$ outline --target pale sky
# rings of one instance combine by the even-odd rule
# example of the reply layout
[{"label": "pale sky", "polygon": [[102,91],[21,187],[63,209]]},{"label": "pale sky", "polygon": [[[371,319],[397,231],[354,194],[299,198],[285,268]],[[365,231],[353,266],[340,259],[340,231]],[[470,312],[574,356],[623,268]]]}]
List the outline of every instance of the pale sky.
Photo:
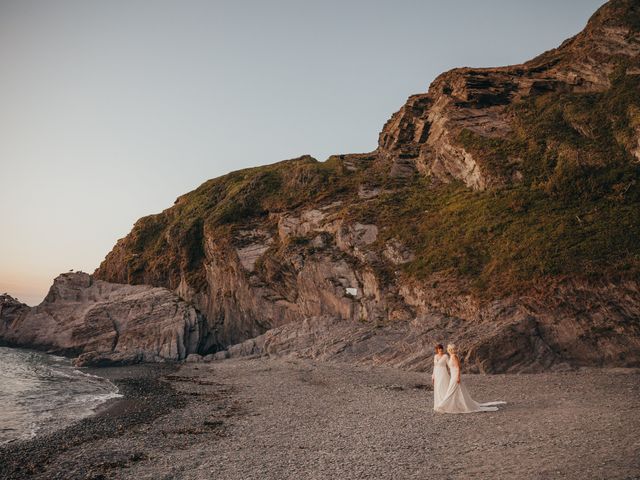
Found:
[{"label": "pale sky", "polygon": [[31,305],[41,302],[56,274],[72,269],[92,272],[119,238],[125,236],[138,218],[170,207],[175,199],[208,179],[234,170],[309,154],[321,160],[335,153],[363,152],[375,149],[379,130],[410,94],[426,91],[430,82],[442,71],[459,66],[495,66],[522,62],[557,45],[580,30],[603,0],[404,0],[384,1],[362,0],[173,0],[0,0],[0,205],[0,289]]}]

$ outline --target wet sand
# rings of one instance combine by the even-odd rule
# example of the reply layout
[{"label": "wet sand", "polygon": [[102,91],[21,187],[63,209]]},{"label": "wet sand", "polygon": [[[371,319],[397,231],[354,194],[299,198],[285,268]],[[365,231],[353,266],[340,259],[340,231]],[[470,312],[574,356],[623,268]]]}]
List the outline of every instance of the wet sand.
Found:
[{"label": "wet sand", "polygon": [[0,478],[75,479],[353,479],[456,478],[531,479],[640,478],[640,373],[636,370],[596,370],[528,375],[463,376],[472,395],[478,401],[504,400],[509,403],[498,412],[458,415],[434,414],[428,374],[298,360],[249,359],[185,365],[179,368],[147,366],[100,370],[116,383],[126,395],[95,416],[54,434],[0,449]]}]

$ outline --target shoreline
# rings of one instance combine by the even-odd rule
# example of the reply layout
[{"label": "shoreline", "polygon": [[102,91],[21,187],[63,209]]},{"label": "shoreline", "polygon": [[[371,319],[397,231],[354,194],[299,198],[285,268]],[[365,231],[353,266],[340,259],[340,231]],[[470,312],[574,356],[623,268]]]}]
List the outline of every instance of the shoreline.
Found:
[{"label": "shoreline", "polygon": [[127,394],[123,393],[121,383],[133,379],[149,379],[156,380],[164,374],[173,372],[179,368],[179,364],[143,364],[109,367],[77,367],[81,372],[101,377],[106,379],[115,385],[118,389],[119,397],[109,399],[99,405],[94,409],[94,413],[87,418],[97,417],[103,415],[108,416],[119,410],[119,403],[131,400],[136,400],[140,397],[138,393],[129,391]]},{"label": "shoreline", "polygon": [[105,403],[95,415],[54,433],[0,448],[0,479],[76,480],[133,479],[233,479],[400,478],[424,478],[436,474],[445,478],[539,479],[544,478],[634,478],[640,468],[640,369],[584,369],[568,372],[515,375],[463,375],[463,380],[476,401],[504,400],[509,403],[498,411],[461,415],[434,414],[429,374],[386,368],[286,358],[276,359],[235,359],[212,363],[150,364],[85,370],[112,380],[125,396]]},{"label": "shoreline", "polygon": [[[102,377],[107,379],[116,385],[122,397],[110,399],[96,407],[94,413],[65,427],[41,434],[29,439],[13,441],[0,446],[0,479],[38,478],[44,472],[51,461],[58,458],[65,452],[89,441],[100,439],[113,438],[136,426],[153,421],[158,417],[184,405],[184,399],[171,389],[170,385],[162,381],[161,377],[177,370],[177,365],[146,364],[132,366],[83,369],[83,372]],[[74,475],[72,470],[66,477],[62,471],[59,476],[47,474],[44,478],[89,478],[82,474]],[[88,465],[77,465],[81,470],[85,470]]]}]

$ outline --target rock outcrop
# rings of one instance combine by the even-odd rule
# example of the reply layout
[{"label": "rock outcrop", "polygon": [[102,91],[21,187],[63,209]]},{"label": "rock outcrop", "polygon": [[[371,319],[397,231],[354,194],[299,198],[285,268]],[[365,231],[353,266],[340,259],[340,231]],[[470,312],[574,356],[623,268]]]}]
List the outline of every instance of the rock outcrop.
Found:
[{"label": "rock outcrop", "polygon": [[10,323],[25,314],[30,308],[29,306],[21,302],[16,299],[5,293],[5,294],[0,295],[0,319],[3,319],[6,323]]},{"label": "rock outcrop", "polygon": [[507,298],[482,306],[461,299],[446,306],[435,293],[415,286],[404,293],[407,302],[416,308],[417,314],[413,320],[384,325],[349,322],[332,317],[311,317],[299,322],[291,322],[215,354],[216,359],[250,356],[293,356],[325,360],[353,362],[372,365],[389,365],[405,369],[428,371],[433,361],[433,344],[453,340],[464,353],[463,363],[466,371],[487,373],[504,372],[531,372],[564,369],[574,366],[640,365],[640,286],[634,282],[621,285],[602,285],[598,288],[565,282],[529,298]]},{"label": "rock outcrop", "polygon": [[634,21],[638,15],[638,4],[632,0],[610,2],[593,16],[586,29],[557,48],[523,64],[499,68],[458,68],[440,75],[431,85],[428,93],[411,96],[402,108],[391,117],[380,134],[378,152],[394,165],[390,174],[400,176],[412,175],[416,170],[445,182],[461,181],[471,188],[479,190],[520,180],[522,175],[519,169],[522,159],[515,155],[505,158],[502,172],[495,171],[484,160],[459,142],[460,134],[465,131],[490,139],[504,139],[513,134],[515,129],[512,106],[525,99],[552,92],[560,92],[564,94],[603,92],[611,87],[612,76],[618,67],[635,76],[640,54],[640,34]]},{"label": "rock outcrop", "polygon": [[199,349],[202,336],[202,316],[189,304],[167,289],[152,286],[114,284],[94,279],[91,275],[80,272],[62,274],[56,278],[47,296],[41,304],[33,308],[19,304],[9,297],[2,297],[0,305],[0,341],[6,344],[32,347],[75,356],[79,355],[77,363],[81,365],[93,364],[102,365],[114,363],[133,363],[144,361],[180,360]]}]

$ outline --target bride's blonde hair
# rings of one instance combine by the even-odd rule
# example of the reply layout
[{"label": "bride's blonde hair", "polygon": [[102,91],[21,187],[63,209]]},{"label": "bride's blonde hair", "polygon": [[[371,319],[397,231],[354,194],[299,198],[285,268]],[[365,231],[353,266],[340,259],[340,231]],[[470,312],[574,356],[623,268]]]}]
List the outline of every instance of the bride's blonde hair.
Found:
[{"label": "bride's blonde hair", "polygon": [[447,345],[447,351],[454,354],[456,353],[456,345],[452,343],[451,343]]}]

